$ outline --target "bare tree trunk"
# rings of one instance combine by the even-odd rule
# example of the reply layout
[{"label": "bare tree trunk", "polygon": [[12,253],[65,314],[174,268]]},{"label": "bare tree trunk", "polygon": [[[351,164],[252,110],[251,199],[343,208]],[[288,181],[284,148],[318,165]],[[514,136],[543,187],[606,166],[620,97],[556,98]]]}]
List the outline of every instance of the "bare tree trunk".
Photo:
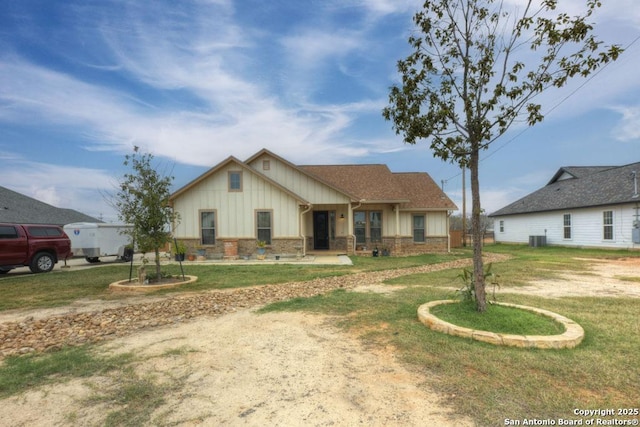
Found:
[{"label": "bare tree trunk", "polygon": [[160,258],[159,249],[157,246],[155,249],[156,274],[156,279],[159,283],[161,280],[161,269]]},{"label": "bare tree trunk", "polygon": [[481,207],[480,202],[479,167],[479,148],[472,148],[469,165],[471,176],[472,204],[472,213],[471,220],[473,244],[473,267],[474,287],[477,311],[482,312],[486,311],[486,296],[484,272],[482,254],[482,236],[480,222]]}]

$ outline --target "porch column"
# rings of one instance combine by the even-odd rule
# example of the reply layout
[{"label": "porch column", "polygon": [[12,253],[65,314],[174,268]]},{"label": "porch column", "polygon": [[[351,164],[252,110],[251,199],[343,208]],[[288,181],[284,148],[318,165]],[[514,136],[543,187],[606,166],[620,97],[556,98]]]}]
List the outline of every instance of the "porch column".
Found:
[{"label": "porch column", "polygon": [[395,222],[396,228],[395,235],[396,237],[400,235],[400,218],[399,211],[400,209],[399,204],[396,204],[394,208],[395,214]]}]

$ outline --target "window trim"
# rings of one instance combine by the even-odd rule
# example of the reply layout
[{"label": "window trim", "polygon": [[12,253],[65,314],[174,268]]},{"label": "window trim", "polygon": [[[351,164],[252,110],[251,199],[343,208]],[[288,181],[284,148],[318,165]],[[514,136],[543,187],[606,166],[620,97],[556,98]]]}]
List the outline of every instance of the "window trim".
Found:
[{"label": "window trim", "polygon": [[[216,244],[217,238],[217,227],[216,225],[218,217],[217,210],[215,209],[201,209],[198,214],[199,222],[199,237],[200,245],[205,246],[212,246]],[[204,229],[202,221],[202,213],[213,213],[214,216],[213,221],[213,227],[207,227],[207,229],[213,229],[213,243],[205,243],[204,238],[203,231]]]},{"label": "window trim", "polygon": [[[602,220],[603,228],[603,240],[608,241],[614,241],[614,210],[607,210],[603,212]],[[605,215],[610,214],[610,223],[607,223],[607,219]],[[607,239],[607,228],[610,232],[610,237]]]},{"label": "window trim", "polygon": [[[572,216],[570,213],[567,213],[563,214],[563,240],[572,240]],[[569,236],[567,238],[567,229],[568,231]],[[567,225],[567,219],[569,220]]]},{"label": "window trim", "polygon": [[[383,243],[383,210],[369,210],[367,215],[368,225],[369,239],[371,243]],[[373,220],[372,215],[378,213],[379,213],[379,227],[374,228],[379,230],[379,240],[373,240],[372,234],[372,230],[375,230],[372,226]]]},{"label": "window trim", "polygon": [[[373,210],[353,210],[353,231],[356,238],[356,244],[367,245],[368,243],[375,244],[382,244],[384,241],[384,216],[383,218],[384,211],[380,209]],[[371,213],[380,213],[380,240],[372,240],[371,229]],[[357,240],[358,236],[356,232],[357,227],[356,214],[364,214],[364,242]]]},{"label": "window trim", "polygon": [[[366,245],[367,239],[367,216],[366,211],[360,210],[353,212],[353,229],[354,235],[356,238],[356,244],[359,244]],[[356,230],[361,228],[357,226],[356,215],[358,215],[359,214],[363,214],[364,216],[363,226],[364,232],[364,241],[358,241],[358,234]]]},{"label": "window trim", "polygon": [[[426,231],[426,219],[427,215],[425,214],[416,214],[412,215],[412,234],[413,242],[416,243],[426,243],[426,236],[427,238]],[[423,220],[423,227],[420,229],[421,228],[416,228],[415,223],[415,218],[420,216]],[[422,230],[423,234],[422,235],[422,240],[416,240],[416,230],[421,230]]]},{"label": "window trim", "polygon": [[[243,172],[239,170],[232,170],[228,171],[228,191],[231,192],[242,192],[243,190]],[[232,188],[232,182],[233,184],[232,176],[237,174],[239,178],[239,188]]]},{"label": "window trim", "polygon": [[[268,240],[264,240],[267,245],[271,245],[273,241],[274,235],[274,218],[273,209],[256,209],[254,217],[255,219],[255,224],[256,240],[261,240],[259,231],[263,229],[268,229],[270,236]],[[260,213],[269,213],[269,227],[260,227],[259,224],[258,217]]]}]

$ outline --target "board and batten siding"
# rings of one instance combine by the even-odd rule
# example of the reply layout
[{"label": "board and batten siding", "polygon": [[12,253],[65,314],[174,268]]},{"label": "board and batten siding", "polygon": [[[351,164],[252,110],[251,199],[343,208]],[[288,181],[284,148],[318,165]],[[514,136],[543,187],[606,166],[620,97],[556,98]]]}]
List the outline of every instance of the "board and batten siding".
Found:
[{"label": "board and batten siding", "polygon": [[[342,204],[351,202],[349,197],[325,184],[314,179],[278,159],[273,158],[265,155],[254,160],[249,164],[254,169],[303,198],[310,201],[315,205],[334,204]],[[264,169],[263,165],[263,161],[268,161],[269,165],[269,169]]]},{"label": "board and batten siding", "polygon": [[444,237],[448,236],[448,229],[447,212],[434,211],[420,212],[411,211],[413,212],[401,212],[400,217],[400,235],[413,236],[413,216],[418,215],[426,215],[425,225],[426,229],[425,232],[425,236],[430,237]]},{"label": "board and batten siding", "polygon": [[[398,236],[413,236],[413,215],[426,215],[425,236],[430,237],[448,237],[447,213],[438,211],[416,212],[401,211],[399,215],[399,225]],[[396,235],[396,213],[387,205],[363,205],[354,212],[362,211],[366,212],[375,211],[382,211],[382,232],[383,236],[391,237]]]},{"label": "board and batten siding", "polygon": [[[496,242],[513,243],[529,243],[529,236],[547,236],[547,244],[552,245],[615,248],[639,248],[640,245],[632,243],[632,230],[635,211],[633,205],[614,205],[608,206],[526,214],[501,216],[494,218],[494,229]],[[604,240],[603,211],[613,211],[613,240]],[[564,239],[564,214],[571,214],[571,239]],[[502,232],[500,225],[502,220],[504,229]]]},{"label": "board and batten siding", "polygon": [[[174,200],[174,209],[181,214],[181,220],[174,232],[177,238],[200,238],[200,211],[216,210],[216,238],[254,238],[256,234],[256,210],[267,210],[272,211],[273,230],[273,237],[299,237],[299,204],[297,200],[277,187],[269,183],[257,175],[237,166],[229,165],[198,184]],[[242,171],[242,191],[228,191],[228,171]]]}]

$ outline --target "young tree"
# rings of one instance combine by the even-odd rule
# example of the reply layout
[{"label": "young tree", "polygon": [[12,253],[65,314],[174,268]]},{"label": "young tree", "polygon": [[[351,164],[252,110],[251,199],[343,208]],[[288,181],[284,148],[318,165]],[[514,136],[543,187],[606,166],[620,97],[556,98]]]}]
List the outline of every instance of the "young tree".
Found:
[{"label": "young tree", "polygon": [[593,26],[587,21],[600,5],[600,0],[585,0],[586,8],[583,15],[573,17],[556,11],[557,0],[522,0],[520,6],[507,10],[503,0],[426,0],[422,10],[415,14],[414,21],[419,31],[408,39],[414,51],[407,58],[399,61],[397,66],[403,83],[390,88],[389,105],[382,111],[385,119],[392,121],[396,134],[402,134],[405,143],[414,144],[423,139],[428,139],[434,156],[469,168],[471,176],[472,204],[471,225],[473,240],[473,274],[477,311],[484,312],[486,307],[480,223],[481,210],[478,173],[480,152],[506,132],[515,121],[524,120],[530,126],[542,121],[541,105],[535,102],[535,96],[553,87],[562,87],[574,76],[587,76],[601,66],[617,58],[623,50],[617,46],[604,47],[592,34]]},{"label": "young tree", "polygon": [[120,220],[133,226],[131,236],[143,252],[154,250],[156,267],[156,276],[159,280],[161,275],[159,250],[172,239],[167,227],[178,219],[177,215],[169,205],[170,187],[174,177],[162,176],[152,165],[153,155],[149,153],[140,154],[139,147],[135,146],[133,154],[126,155],[123,164],[131,167],[132,171],[125,174],[119,185],[119,190],[115,198],[115,205]]}]

